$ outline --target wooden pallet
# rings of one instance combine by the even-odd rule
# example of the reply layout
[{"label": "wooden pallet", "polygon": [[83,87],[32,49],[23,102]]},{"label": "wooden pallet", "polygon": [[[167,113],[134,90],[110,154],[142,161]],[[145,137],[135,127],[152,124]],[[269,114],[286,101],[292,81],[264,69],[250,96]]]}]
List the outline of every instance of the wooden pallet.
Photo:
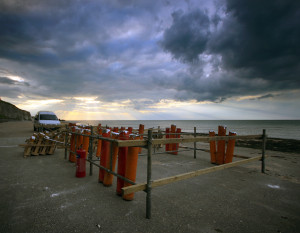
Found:
[{"label": "wooden pallet", "polygon": [[60,137],[59,134],[55,134],[47,132],[45,133],[34,133],[30,138],[26,140],[26,144],[22,144],[18,145],[24,147],[24,157],[34,156],[43,155],[53,155],[57,147],[57,142],[61,142],[64,143],[64,140],[63,142],[64,137]]}]

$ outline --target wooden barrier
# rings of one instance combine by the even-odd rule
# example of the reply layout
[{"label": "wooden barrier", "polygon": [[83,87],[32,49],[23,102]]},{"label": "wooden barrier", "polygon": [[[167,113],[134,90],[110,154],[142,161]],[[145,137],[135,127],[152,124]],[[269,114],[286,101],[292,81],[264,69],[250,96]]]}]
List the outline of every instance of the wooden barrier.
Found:
[{"label": "wooden barrier", "polygon": [[[108,163],[102,164],[97,164],[92,161],[93,150],[89,150],[89,156],[87,160],[90,164],[97,166],[107,173],[117,177],[127,183],[125,184],[132,184],[121,188],[123,196],[127,196],[139,191],[144,191],[147,193],[146,200],[146,217],[151,219],[151,190],[156,187],[202,175],[240,165],[260,160],[262,163],[262,167],[261,172],[264,172],[265,168],[265,148],[267,137],[264,129],[262,135],[232,136],[196,136],[196,132],[194,130],[194,134],[189,134],[193,137],[182,138],[174,137],[175,138],[155,139],[153,137],[153,133],[152,129],[146,129],[148,136],[143,139],[137,140],[121,140],[103,137],[102,135],[93,134],[93,130],[91,130],[91,134],[82,134],[75,132],[71,132],[71,135],[81,135],[87,137],[91,140],[95,139],[102,140],[102,142],[110,142],[111,148],[116,147],[116,148],[123,147],[135,148],[142,147],[147,149],[147,183],[135,184],[134,180],[134,176],[125,178],[123,174],[120,175],[114,172],[112,166],[113,161],[110,161],[110,167],[108,167]],[[236,155],[235,156],[243,159],[237,161],[207,168],[155,180],[151,180],[152,174],[152,154],[153,150],[156,145],[172,145],[182,143],[189,143],[204,142],[209,143],[212,141],[219,142],[217,141],[232,142],[240,139],[257,139],[262,140],[262,155],[250,158],[246,156]],[[36,137],[35,141],[37,141],[34,145],[41,148],[41,142]],[[40,151],[40,149],[36,149],[36,147],[32,147],[34,151]],[[110,156],[113,157],[113,151],[111,150]],[[68,135],[70,131],[68,129],[65,134]],[[202,149],[202,151],[209,152],[209,150]],[[65,145],[65,154],[68,149]],[[228,153],[233,153],[233,151],[229,151]],[[64,144],[67,145],[66,139]],[[184,136],[184,132],[180,134]],[[28,154],[28,146],[26,150]],[[194,147],[194,154],[196,150]],[[70,153],[74,153],[71,150]]]}]

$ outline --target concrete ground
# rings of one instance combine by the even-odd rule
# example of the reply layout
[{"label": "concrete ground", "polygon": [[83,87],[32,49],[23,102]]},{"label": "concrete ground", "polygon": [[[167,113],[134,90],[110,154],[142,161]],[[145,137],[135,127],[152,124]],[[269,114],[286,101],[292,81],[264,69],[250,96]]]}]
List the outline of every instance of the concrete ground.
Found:
[{"label": "concrete ground", "polygon": [[[116,179],[112,187],[105,187],[97,182],[98,174],[98,169],[94,167],[92,176],[88,175],[84,178],[75,178],[75,165],[64,159],[64,150],[58,148],[54,155],[34,156],[23,158],[23,148],[16,145],[23,143],[33,132],[32,122],[9,122],[0,124],[0,232],[208,232],[260,232],[265,233],[272,232],[300,232],[300,159],[299,154],[266,151],[270,157],[266,161],[266,175],[260,172],[261,165],[259,161],[200,176],[190,179],[155,188],[152,192],[152,219],[146,219],[146,192],[136,192],[134,201],[125,201],[115,194]],[[181,152],[177,156],[165,154],[153,155],[153,180],[212,166],[209,162],[209,153],[197,151],[197,159],[193,159],[193,152]],[[139,156],[137,183],[146,182],[146,156]],[[236,148],[236,154],[255,156],[260,154],[259,150],[244,148]],[[207,148],[208,144],[199,144],[198,147]]]}]

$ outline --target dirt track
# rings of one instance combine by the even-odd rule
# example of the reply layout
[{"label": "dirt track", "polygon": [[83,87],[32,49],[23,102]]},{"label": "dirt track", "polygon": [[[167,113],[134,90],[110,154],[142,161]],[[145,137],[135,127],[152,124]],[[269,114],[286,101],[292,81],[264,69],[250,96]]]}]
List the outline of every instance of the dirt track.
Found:
[{"label": "dirt track", "polygon": [[[55,155],[23,158],[23,148],[17,146],[25,141],[33,132],[32,122],[9,122],[0,124],[0,196],[0,232],[265,232],[299,232],[300,226],[300,174],[299,169],[300,161],[299,154],[270,151],[266,152],[271,157],[266,160],[266,174],[260,173],[260,161],[193,178],[153,189],[152,196],[152,220],[145,218],[146,193],[142,192],[137,192],[134,201],[128,202],[124,201],[115,194],[115,186],[107,188],[97,182],[98,173],[95,167],[93,175],[81,179],[75,178],[75,166],[64,159],[64,150],[56,150]],[[193,152],[183,152],[176,156],[167,154],[153,155],[153,179],[161,178],[212,166],[209,162],[209,157],[208,153],[197,151],[197,159],[193,159]],[[137,183],[144,182],[146,178],[146,156],[139,156]],[[260,150],[245,148],[236,148],[236,154],[255,156],[260,154]],[[208,145],[199,143],[197,147],[208,148]]]}]

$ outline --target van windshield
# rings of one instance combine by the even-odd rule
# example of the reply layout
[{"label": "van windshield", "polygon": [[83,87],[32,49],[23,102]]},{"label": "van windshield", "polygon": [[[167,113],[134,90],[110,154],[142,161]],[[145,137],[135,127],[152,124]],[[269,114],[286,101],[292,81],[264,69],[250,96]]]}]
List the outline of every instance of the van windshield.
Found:
[{"label": "van windshield", "polygon": [[57,115],[45,114],[41,114],[40,116],[40,120],[58,120],[56,116]]}]

